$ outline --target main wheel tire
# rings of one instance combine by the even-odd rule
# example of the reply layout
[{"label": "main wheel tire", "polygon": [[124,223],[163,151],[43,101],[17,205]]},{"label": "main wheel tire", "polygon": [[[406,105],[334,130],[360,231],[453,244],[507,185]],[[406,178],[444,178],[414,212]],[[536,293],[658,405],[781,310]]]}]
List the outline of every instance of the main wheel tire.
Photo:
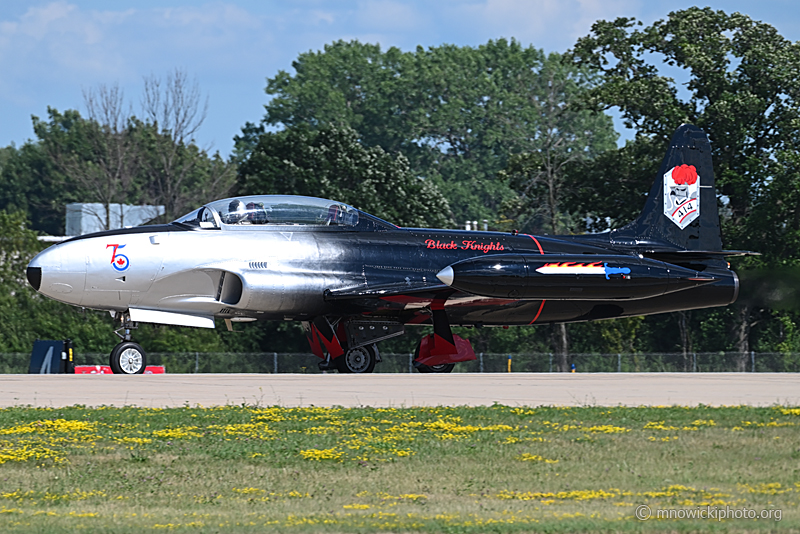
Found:
[{"label": "main wheel tire", "polygon": [[110,356],[110,366],[114,374],[143,374],[146,367],[146,354],[142,347],[136,343],[132,342],[122,342],[115,346]]},{"label": "main wheel tire", "polygon": [[363,346],[348,350],[347,352],[334,360],[340,373],[355,374],[364,374],[373,372],[377,359],[374,349],[370,346]]},{"label": "main wheel tire", "polygon": [[[429,366],[427,365],[415,364],[417,371],[421,373],[450,373],[454,368],[455,364],[452,363],[448,364],[444,364]],[[422,340],[417,344],[414,354],[414,361],[416,361],[419,356]]]},{"label": "main wheel tire", "polygon": [[454,368],[455,363],[451,363],[447,364],[431,365],[432,366],[424,365],[418,365],[417,370],[421,373],[450,373]]}]

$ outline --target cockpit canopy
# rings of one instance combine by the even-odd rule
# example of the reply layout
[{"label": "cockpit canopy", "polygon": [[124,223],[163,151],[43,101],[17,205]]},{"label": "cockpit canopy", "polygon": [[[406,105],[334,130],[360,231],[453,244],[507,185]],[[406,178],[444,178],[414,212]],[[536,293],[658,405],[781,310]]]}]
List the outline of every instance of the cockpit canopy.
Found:
[{"label": "cockpit canopy", "polygon": [[224,225],[302,225],[325,226],[357,226],[359,219],[359,212],[355,208],[340,202],[311,197],[280,195],[262,195],[258,196],[244,196],[214,201],[180,218],[176,222],[187,225],[203,228],[219,228]]}]

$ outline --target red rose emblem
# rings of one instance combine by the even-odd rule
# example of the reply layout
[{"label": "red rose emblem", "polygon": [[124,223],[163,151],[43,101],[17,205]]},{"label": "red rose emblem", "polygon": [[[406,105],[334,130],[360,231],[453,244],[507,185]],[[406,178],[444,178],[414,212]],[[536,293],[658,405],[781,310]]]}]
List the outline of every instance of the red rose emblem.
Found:
[{"label": "red rose emblem", "polygon": [[686,164],[673,168],[672,174],[672,178],[677,185],[691,185],[695,184],[698,178],[696,168],[692,165],[684,165]]}]

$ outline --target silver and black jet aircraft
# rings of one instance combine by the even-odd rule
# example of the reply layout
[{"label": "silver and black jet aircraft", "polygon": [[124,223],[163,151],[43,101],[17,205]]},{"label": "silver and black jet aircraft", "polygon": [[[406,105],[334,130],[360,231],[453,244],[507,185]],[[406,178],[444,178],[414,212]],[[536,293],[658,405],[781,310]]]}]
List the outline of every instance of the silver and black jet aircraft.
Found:
[{"label": "silver and black jet aircraft", "polygon": [[724,258],[744,252],[723,251],[709,141],[704,131],[686,124],[676,131],[640,217],[625,227],[601,234],[558,236],[399,227],[340,202],[300,196],[245,196],[212,202],[171,223],[100,232],[68,239],[43,251],[30,262],[26,276],[33,287],[46,296],[75,306],[108,311],[120,322],[119,342],[109,359],[115,373],[143,373],[147,361],[144,349],[132,341],[131,332],[139,322],[214,328],[216,318],[224,319],[229,329],[234,322],[262,320],[302,321],[313,352],[321,358],[320,367],[347,373],[370,373],[380,358],[376,343],[404,333],[407,325],[433,325],[434,333],[421,339],[414,362],[420,372],[450,372],[454,363],[476,358],[468,341],[452,334],[450,325],[481,326],[527,325],[608,319],[727,305],[737,298],[738,280]]}]

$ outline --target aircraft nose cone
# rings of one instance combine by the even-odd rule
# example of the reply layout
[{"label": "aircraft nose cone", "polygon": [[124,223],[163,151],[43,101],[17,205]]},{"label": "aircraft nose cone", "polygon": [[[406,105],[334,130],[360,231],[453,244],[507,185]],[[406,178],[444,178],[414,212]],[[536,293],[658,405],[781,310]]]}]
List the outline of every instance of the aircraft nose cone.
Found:
[{"label": "aircraft nose cone", "polygon": [[26,271],[26,275],[29,282],[32,287],[37,291],[39,291],[41,285],[42,273],[42,269],[39,267],[32,267],[28,266]]},{"label": "aircraft nose cone", "polygon": [[84,289],[86,276],[85,257],[81,250],[74,247],[64,255],[65,244],[59,244],[50,247],[41,252],[31,260],[26,269],[26,276],[32,287],[42,294],[55,300],[75,305],[80,304]]},{"label": "aircraft nose cone", "polygon": [[454,278],[454,272],[451,266],[448,266],[443,269],[436,275],[439,280],[448,286],[452,285]]}]

